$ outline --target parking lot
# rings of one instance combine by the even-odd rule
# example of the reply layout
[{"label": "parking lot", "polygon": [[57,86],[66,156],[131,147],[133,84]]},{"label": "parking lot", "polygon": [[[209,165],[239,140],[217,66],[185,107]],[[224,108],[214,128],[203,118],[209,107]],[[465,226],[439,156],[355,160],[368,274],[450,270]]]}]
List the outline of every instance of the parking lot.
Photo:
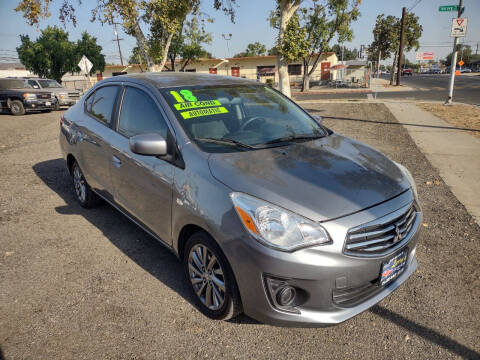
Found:
[{"label": "parking lot", "polygon": [[192,304],[181,265],[171,253],[107,204],[93,210],[82,209],[74,198],[69,176],[61,157],[58,142],[60,112],[20,116],[0,115],[0,348],[5,359],[118,359],[200,358],[319,359],[385,359],[480,358],[480,260],[479,251],[480,229],[416,146],[405,130],[382,104],[360,103],[316,103],[301,106],[324,117],[325,123],[334,130],[374,146],[409,169],[416,180],[424,215],[421,238],[417,254],[419,265],[417,272],[399,289],[376,306],[339,326],[328,328],[285,328],[266,325],[244,316],[229,322],[212,321],[200,314]]}]

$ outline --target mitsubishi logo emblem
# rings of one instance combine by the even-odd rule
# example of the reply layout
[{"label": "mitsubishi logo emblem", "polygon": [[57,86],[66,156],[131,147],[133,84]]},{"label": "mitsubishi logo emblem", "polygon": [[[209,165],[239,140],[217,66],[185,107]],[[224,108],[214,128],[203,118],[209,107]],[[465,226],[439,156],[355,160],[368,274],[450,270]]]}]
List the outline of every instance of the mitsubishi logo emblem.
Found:
[{"label": "mitsubishi logo emblem", "polygon": [[396,224],[395,227],[395,233],[393,241],[394,244],[400,241],[401,239],[402,241],[402,234],[401,234],[399,225]]}]

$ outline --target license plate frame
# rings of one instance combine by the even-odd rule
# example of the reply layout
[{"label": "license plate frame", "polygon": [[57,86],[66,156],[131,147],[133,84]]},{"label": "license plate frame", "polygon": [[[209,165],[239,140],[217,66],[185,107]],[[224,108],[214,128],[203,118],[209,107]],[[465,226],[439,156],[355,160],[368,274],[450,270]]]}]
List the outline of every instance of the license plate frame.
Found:
[{"label": "license plate frame", "polygon": [[407,266],[408,250],[406,247],[393,256],[388,260],[382,263],[380,275],[380,286],[386,286],[400,276],[405,270]]}]

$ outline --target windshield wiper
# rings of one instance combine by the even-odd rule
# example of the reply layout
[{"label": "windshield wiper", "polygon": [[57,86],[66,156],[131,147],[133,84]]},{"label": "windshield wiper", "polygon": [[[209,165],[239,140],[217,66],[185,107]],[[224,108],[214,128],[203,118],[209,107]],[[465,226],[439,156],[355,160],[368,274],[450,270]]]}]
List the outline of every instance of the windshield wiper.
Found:
[{"label": "windshield wiper", "polygon": [[294,141],[309,140],[316,139],[324,137],[324,135],[316,134],[301,134],[297,135],[291,135],[278,138],[262,143],[262,145],[277,144],[275,143],[290,142]]},{"label": "windshield wiper", "polygon": [[196,138],[195,141],[205,142],[210,143],[221,144],[225,145],[236,146],[249,149],[257,149],[257,147],[237,141],[237,140],[226,138],[219,139],[215,138]]}]

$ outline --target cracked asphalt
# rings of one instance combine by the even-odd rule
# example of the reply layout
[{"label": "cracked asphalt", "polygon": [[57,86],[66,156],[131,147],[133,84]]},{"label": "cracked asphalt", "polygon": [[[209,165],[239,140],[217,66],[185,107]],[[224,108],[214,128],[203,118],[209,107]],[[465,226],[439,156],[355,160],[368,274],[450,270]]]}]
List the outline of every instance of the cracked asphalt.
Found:
[{"label": "cracked asphalt", "polygon": [[405,130],[382,104],[350,103],[315,103],[301,105],[325,118],[325,123],[334,130],[374,146],[411,170],[417,184],[424,215],[422,233],[417,253],[419,267],[416,273],[394,293],[369,310],[338,326],[329,328],[286,328],[264,325],[244,316],[229,322],[214,321],[206,318],[194,308],[179,261],[171,253],[107,204],[87,211],[76,203],[68,174],[60,154],[58,139],[60,112],[20,116],[0,115],[0,359],[191,359],[195,358],[228,359],[260,358],[331,359],[411,359],[480,358],[480,260],[479,251],[480,229],[415,145]]}]

